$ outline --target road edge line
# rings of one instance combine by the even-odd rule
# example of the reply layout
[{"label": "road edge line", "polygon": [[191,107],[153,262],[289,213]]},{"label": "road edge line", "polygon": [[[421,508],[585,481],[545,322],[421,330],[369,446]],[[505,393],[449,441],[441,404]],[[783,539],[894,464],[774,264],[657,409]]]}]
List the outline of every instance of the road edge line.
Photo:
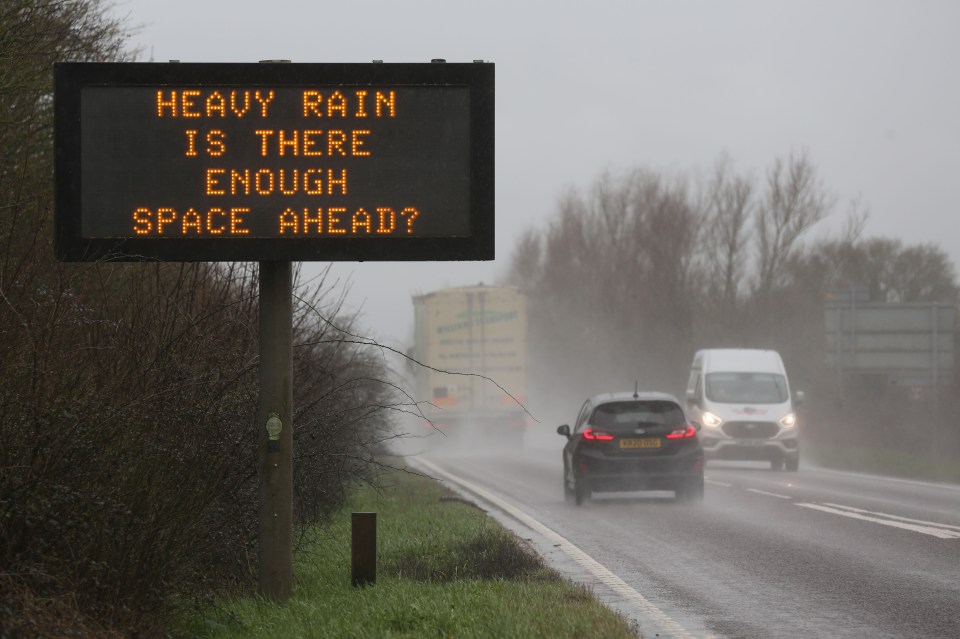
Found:
[{"label": "road edge line", "polygon": [[423,466],[429,471],[459,486],[495,506],[532,530],[551,541],[551,543],[602,583],[629,602],[636,606],[656,625],[676,639],[694,639],[693,635],[620,578],[581,549],[561,535],[524,512],[509,502],[470,482],[452,474],[424,459],[420,458],[408,461]]}]

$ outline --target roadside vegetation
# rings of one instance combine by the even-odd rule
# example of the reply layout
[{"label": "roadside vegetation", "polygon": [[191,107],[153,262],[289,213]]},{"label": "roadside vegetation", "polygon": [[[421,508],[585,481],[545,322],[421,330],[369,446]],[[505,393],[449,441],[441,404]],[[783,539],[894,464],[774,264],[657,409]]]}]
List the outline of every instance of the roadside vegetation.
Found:
[{"label": "roadside vegetation", "polygon": [[[0,5],[0,261],[0,637],[163,636],[171,601],[206,597],[211,592],[248,588],[256,579],[258,507],[257,448],[257,271],[249,264],[62,264],[53,258],[52,64],[56,61],[106,61],[126,58],[124,27],[96,0],[11,0]],[[295,419],[294,502],[298,542],[341,507],[355,481],[375,482],[379,467],[374,458],[389,434],[389,413],[403,408],[390,385],[382,354],[344,337],[355,321],[341,312],[342,289],[322,279],[296,283],[294,330]]]},{"label": "roadside vegetation", "polygon": [[898,451],[876,445],[844,446],[823,446],[815,443],[806,447],[811,457],[822,467],[869,474],[877,474],[914,480],[960,484],[960,467],[955,456],[940,455],[936,453],[924,454],[908,451]]},{"label": "roadside vegetation", "polygon": [[[310,539],[298,553],[295,568],[297,583],[290,603],[280,608],[256,598],[220,599],[212,604],[186,611],[180,630],[187,636],[210,639],[254,639],[260,637],[335,637],[349,639],[448,637],[548,639],[573,637],[634,638],[638,635],[625,620],[598,603],[586,589],[563,580],[516,537],[475,506],[460,499],[431,479],[396,471],[384,479],[381,490],[368,486],[358,491],[329,525],[311,530]],[[377,512],[378,542],[378,576],[374,586],[352,588],[350,569],[350,512]]]}]

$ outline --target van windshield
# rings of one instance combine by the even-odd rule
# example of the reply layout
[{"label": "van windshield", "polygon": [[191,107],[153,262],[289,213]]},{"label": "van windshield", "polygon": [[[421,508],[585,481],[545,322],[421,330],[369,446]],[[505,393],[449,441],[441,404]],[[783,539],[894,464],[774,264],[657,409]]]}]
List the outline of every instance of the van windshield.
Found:
[{"label": "van windshield", "polygon": [[788,399],[788,394],[786,380],[783,375],[768,373],[749,373],[739,372],[733,373],[720,372],[707,374],[705,390],[707,399],[720,403],[772,404],[785,403]]}]

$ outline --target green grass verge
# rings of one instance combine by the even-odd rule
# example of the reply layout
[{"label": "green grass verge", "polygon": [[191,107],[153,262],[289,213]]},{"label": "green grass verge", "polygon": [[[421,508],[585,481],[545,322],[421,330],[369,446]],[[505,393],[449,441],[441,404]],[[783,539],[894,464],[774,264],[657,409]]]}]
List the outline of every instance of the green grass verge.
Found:
[{"label": "green grass verge", "polygon": [[[252,598],[218,601],[203,611],[185,611],[180,630],[185,636],[216,639],[269,637],[338,638],[550,638],[637,637],[625,620],[597,602],[587,589],[564,580],[493,519],[429,479],[395,472],[380,493],[368,487],[358,490],[351,503],[330,526],[315,530],[309,544],[296,556],[294,596],[286,606],[277,606]],[[361,588],[350,587],[350,516],[352,512],[377,512],[378,538],[378,573],[376,586]]]},{"label": "green grass verge", "polygon": [[956,459],[944,460],[931,460],[930,456],[923,456],[905,451],[894,451],[881,449],[828,447],[804,444],[804,454],[808,454],[813,462],[824,467],[840,470],[878,474],[909,479],[955,483],[960,483],[960,464]]}]

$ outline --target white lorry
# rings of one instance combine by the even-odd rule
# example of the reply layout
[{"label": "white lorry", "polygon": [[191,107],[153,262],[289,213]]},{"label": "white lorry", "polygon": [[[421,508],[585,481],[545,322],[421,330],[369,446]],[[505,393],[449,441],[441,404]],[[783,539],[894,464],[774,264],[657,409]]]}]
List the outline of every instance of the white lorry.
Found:
[{"label": "white lorry", "polygon": [[513,287],[486,286],[482,285],[450,288],[414,297],[413,301],[415,313],[413,358],[423,365],[414,367],[416,398],[423,402],[422,409],[432,427],[442,429],[455,436],[466,430],[506,434],[515,439],[521,436],[527,424],[527,416],[522,405],[527,401],[527,325],[526,298]]},{"label": "white lorry", "polygon": [[773,350],[747,349],[705,349],[697,352],[692,363],[686,391],[687,411],[691,419],[701,426],[700,439],[707,459],[769,461],[773,470],[798,471],[800,456],[796,407],[804,399],[801,391],[792,395],[784,365],[779,353]]}]

